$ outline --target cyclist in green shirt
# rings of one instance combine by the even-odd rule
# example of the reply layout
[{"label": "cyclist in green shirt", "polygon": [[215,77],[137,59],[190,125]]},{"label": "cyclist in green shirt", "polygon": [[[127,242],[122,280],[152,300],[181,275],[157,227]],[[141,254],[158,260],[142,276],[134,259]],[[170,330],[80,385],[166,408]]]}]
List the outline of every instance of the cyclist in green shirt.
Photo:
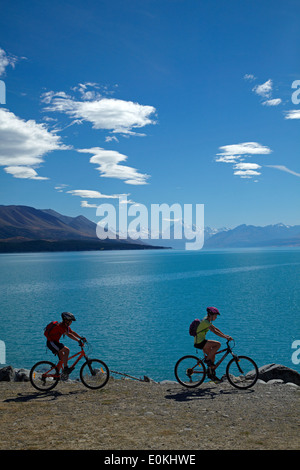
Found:
[{"label": "cyclist in green shirt", "polygon": [[197,349],[201,349],[206,355],[205,361],[208,366],[208,377],[211,378],[217,379],[214,370],[214,366],[215,356],[221,345],[219,341],[210,340],[206,340],[205,338],[208,331],[211,331],[222,338],[229,340],[233,339],[228,335],[226,335],[213,325],[212,326],[212,322],[215,321],[220,313],[218,309],[214,307],[207,307],[207,317],[204,318],[197,327],[196,334],[194,341],[194,345]]}]

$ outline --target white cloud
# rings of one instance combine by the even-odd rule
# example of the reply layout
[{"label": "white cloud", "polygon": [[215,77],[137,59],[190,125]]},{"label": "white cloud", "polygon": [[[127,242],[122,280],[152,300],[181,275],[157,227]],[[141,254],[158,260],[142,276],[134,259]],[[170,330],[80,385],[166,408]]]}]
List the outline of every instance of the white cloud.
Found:
[{"label": "white cloud", "polygon": [[262,105],[269,106],[277,106],[282,103],[282,100],[279,98],[275,98],[277,99],[272,99],[264,101],[262,104]]},{"label": "white cloud", "polygon": [[90,162],[98,165],[98,169],[101,177],[114,178],[124,180],[125,184],[138,185],[142,185],[147,184],[147,180],[150,176],[146,174],[139,173],[136,169],[125,165],[120,165],[120,163],[127,160],[127,156],[119,153],[119,152],[111,150],[106,150],[102,148],[96,147],[95,148],[85,149],[78,149],[77,152],[84,153],[92,154],[94,155],[90,158]]},{"label": "white cloud", "polygon": [[115,199],[119,198],[119,195],[105,195],[98,191],[90,190],[69,190],[71,191],[67,191],[67,193],[84,198],[91,199]]},{"label": "white cloud", "polygon": [[231,163],[236,163],[236,160],[242,157],[241,155],[227,155],[217,154],[218,156],[215,160],[216,162]]},{"label": "white cloud", "polygon": [[[44,160],[44,156],[49,152],[59,149],[66,149],[67,147],[63,146],[60,141],[60,137],[54,133],[49,131],[45,125],[36,123],[34,120],[22,120],[12,113],[3,108],[0,108],[0,165],[7,167],[6,172],[18,178],[41,179],[43,177],[38,177],[36,172],[32,167],[37,168]],[[19,171],[15,167],[20,167]]]},{"label": "white cloud", "polygon": [[257,176],[261,174],[258,170],[262,167],[256,163],[250,163],[240,160],[244,160],[248,157],[252,157],[254,155],[267,155],[272,152],[270,148],[262,145],[256,142],[243,142],[245,143],[234,144],[223,146],[219,148],[222,152],[218,153],[215,161],[218,162],[229,163],[233,163],[234,175],[238,176],[242,178],[251,178]]},{"label": "white cloud", "polygon": [[7,54],[1,47],[0,49],[0,76],[4,75],[6,70],[6,67],[10,66],[14,68],[17,61],[18,60],[17,57]]},{"label": "white cloud", "polygon": [[244,143],[235,144],[223,146],[219,148],[223,152],[216,154],[219,156],[225,156],[234,158],[238,158],[238,156],[245,155],[253,155],[268,154],[272,151],[267,147],[255,142],[246,142]]},{"label": "white cloud", "polygon": [[251,163],[243,162],[244,163],[239,163],[234,166],[234,169],[241,170],[256,170],[261,168],[261,166],[255,163]]},{"label": "white cloud", "polygon": [[269,98],[271,95],[272,91],[273,83],[271,79],[260,85],[255,86],[253,89],[254,92],[260,96],[267,98]]},{"label": "white cloud", "polygon": [[300,177],[300,173],[298,173],[289,169],[285,166],[281,165],[264,165],[267,167],[273,168],[289,173],[298,177]]},{"label": "white cloud", "polygon": [[243,78],[248,81],[252,81],[256,80],[256,77],[252,74],[245,74]]},{"label": "white cloud", "polygon": [[285,119],[300,119],[300,110],[298,109],[296,110],[291,110],[286,112]]},{"label": "white cloud", "polygon": [[99,206],[96,204],[91,204],[87,202],[89,201],[81,201],[81,207],[88,208],[96,208]]},{"label": "white cloud", "polygon": [[150,124],[156,124],[152,117],[157,110],[152,106],[145,106],[134,102],[111,98],[102,98],[100,94],[90,93],[87,96],[86,85],[80,84],[79,88],[83,101],[76,100],[64,92],[56,92],[50,91],[42,95],[42,101],[49,105],[44,110],[48,112],[61,112],[73,118],[92,123],[93,129],[100,129],[112,131],[114,133],[120,133],[130,135],[142,135],[136,133],[135,130]]},{"label": "white cloud", "polygon": [[259,171],[249,170],[238,170],[233,173],[233,174],[242,178],[252,178],[253,176],[257,176],[261,174]]},{"label": "white cloud", "polygon": [[240,176],[242,178],[252,178],[253,176],[257,176],[261,174],[262,173],[252,170],[239,170],[234,172],[234,175]]},{"label": "white cloud", "polygon": [[16,178],[28,179],[41,180],[46,180],[49,178],[38,176],[37,172],[33,169],[33,168],[25,166],[8,166],[4,168],[4,169],[6,173],[10,174]]}]

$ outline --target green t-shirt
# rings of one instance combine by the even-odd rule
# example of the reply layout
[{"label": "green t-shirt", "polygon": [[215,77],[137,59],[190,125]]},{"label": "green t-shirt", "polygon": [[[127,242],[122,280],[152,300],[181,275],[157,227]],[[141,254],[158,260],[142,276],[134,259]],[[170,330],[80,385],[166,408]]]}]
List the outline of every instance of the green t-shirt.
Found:
[{"label": "green t-shirt", "polygon": [[202,342],[204,340],[207,333],[208,332],[211,325],[211,321],[210,323],[207,318],[204,318],[204,319],[200,321],[200,323],[197,328],[196,333],[196,335],[194,339],[194,344],[198,344]]}]

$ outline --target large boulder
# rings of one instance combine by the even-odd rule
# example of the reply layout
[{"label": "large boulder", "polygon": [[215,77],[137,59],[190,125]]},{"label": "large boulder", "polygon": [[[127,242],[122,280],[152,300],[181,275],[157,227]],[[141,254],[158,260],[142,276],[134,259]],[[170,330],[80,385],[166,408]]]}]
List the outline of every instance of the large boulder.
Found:
[{"label": "large boulder", "polygon": [[267,382],[274,379],[281,379],[285,383],[289,383],[287,382],[293,383],[300,386],[300,374],[296,371],[285,366],[278,364],[269,364],[263,366],[259,368],[259,379],[263,380],[263,381]]},{"label": "large boulder", "polygon": [[0,369],[0,381],[13,381],[14,379],[14,370],[12,366],[6,366]]},{"label": "large boulder", "polygon": [[24,382],[30,381],[29,380],[29,375],[30,371],[25,369],[15,369],[10,365],[4,367],[0,369],[0,382],[3,381]]}]

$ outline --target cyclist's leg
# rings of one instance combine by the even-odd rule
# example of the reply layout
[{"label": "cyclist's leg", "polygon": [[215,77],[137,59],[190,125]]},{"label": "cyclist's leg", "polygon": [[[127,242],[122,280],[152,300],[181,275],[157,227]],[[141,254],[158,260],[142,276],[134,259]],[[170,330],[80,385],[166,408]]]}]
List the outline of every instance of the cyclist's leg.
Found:
[{"label": "cyclist's leg", "polygon": [[68,347],[64,346],[60,349],[58,353],[59,359],[63,361],[64,368],[67,368],[67,365],[70,351]]},{"label": "cyclist's leg", "polygon": [[51,351],[54,355],[58,355],[59,359],[63,362],[64,367],[67,367],[67,365],[70,349],[65,346],[61,343],[56,341],[47,341],[47,346]]},{"label": "cyclist's leg", "polygon": [[206,361],[212,361],[210,362],[214,363],[216,354],[221,345],[221,343],[217,341],[212,340],[208,340],[203,348],[204,353],[207,355]]}]

